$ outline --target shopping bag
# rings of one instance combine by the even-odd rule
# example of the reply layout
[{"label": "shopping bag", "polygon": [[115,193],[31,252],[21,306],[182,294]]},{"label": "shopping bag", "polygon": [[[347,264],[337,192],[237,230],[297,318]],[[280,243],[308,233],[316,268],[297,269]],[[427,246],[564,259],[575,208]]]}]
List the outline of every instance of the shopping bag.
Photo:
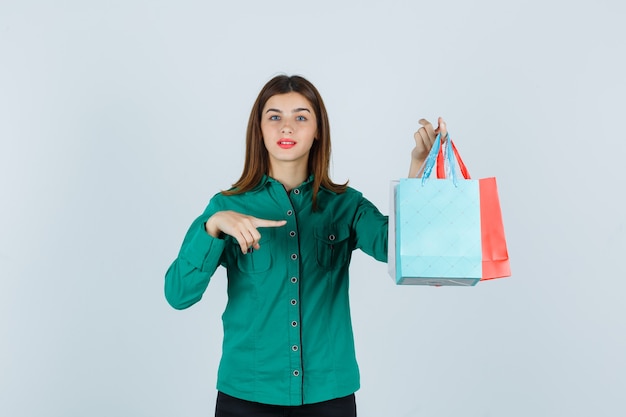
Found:
[{"label": "shopping bag", "polygon": [[[389,273],[400,285],[472,286],[481,280],[510,276],[510,268],[495,178],[472,180],[454,144],[448,139],[444,149],[438,136],[424,165],[422,178],[410,178],[392,182],[390,197],[391,206],[389,228]],[[431,172],[436,165],[437,179],[430,178]],[[462,178],[458,177],[457,171],[461,172]]]}]

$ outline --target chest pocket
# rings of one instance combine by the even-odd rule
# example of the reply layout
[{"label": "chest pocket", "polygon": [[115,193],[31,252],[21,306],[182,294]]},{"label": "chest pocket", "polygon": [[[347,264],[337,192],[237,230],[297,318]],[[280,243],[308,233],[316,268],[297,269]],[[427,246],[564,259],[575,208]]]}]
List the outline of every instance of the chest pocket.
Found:
[{"label": "chest pocket", "polygon": [[349,244],[350,230],[348,225],[333,225],[331,226],[319,227],[314,230],[314,234],[316,242],[316,256],[319,266],[326,269],[334,269],[343,265],[347,262],[349,255]]},{"label": "chest pocket", "polygon": [[243,254],[237,241],[233,238],[231,239],[232,243],[231,251],[234,255],[238,269],[243,272],[252,273],[258,273],[266,271],[271,267],[272,261],[271,253],[272,243],[274,237],[271,229],[260,229],[261,237],[259,243],[261,247],[257,250],[253,250],[246,254]]}]

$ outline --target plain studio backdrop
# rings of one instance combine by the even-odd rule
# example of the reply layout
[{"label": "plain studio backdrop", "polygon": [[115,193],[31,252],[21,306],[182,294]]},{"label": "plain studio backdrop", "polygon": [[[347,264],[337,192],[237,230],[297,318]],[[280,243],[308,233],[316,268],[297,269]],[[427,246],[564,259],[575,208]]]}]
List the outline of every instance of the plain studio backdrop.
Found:
[{"label": "plain studio backdrop", "polygon": [[382,264],[356,251],[351,268],[351,304],[363,387],[357,393],[359,416],[626,416],[626,309],[623,302],[626,285],[623,192],[625,64],[625,5],[619,0],[431,1],[154,1],[61,1],[1,0],[0,15],[0,415],[13,417],[208,416],[213,414],[216,372],[221,352],[221,314],[226,302],[224,269],[217,270],[202,301],[184,312],[170,309],[163,296],[163,277],[191,221],[202,212],[213,194],[230,186],[242,172],[246,121],[261,85],[278,73],[305,75],[320,89],[329,110],[333,137],[332,178],[347,181],[388,214],[389,181],[406,175],[418,119],[443,117],[474,178],[497,176],[513,276],[467,288],[396,287]]}]

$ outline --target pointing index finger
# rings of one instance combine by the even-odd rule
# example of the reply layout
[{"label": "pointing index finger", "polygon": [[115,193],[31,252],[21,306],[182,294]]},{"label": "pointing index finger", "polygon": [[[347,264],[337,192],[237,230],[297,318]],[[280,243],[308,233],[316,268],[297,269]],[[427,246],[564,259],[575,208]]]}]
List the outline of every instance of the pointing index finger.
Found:
[{"label": "pointing index finger", "polygon": [[287,222],[286,220],[273,220],[259,219],[255,219],[254,222],[254,226],[258,228],[259,227],[280,227],[284,226]]}]

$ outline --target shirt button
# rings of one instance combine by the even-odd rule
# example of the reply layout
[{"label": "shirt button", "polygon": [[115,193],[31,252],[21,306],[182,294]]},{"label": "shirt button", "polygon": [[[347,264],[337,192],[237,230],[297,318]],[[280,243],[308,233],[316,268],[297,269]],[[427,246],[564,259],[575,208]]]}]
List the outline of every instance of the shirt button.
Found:
[{"label": "shirt button", "polygon": [[296,299],[292,299],[291,301],[291,305],[295,306],[297,304],[297,300]]},{"label": "shirt button", "polygon": [[298,352],[299,348],[297,345],[293,345],[292,347],[292,351],[296,352],[297,350]]},{"label": "shirt button", "polygon": [[297,254],[292,254],[291,257],[292,260],[296,260],[297,258]]},{"label": "shirt button", "polygon": [[297,377],[299,376],[300,372],[298,370],[294,370],[293,373],[294,376]]},{"label": "shirt button", "polygon": [[292,327],[297,327],[298,324],[297,321],[292,321],[291,323]]},{"label": "shirt button", "polygon": [[296,232],[294,231],[290,231],[289,235],[292,237],[295,237],[296,236]]},{"label": "shirt button", "polygon": [[294,194],[298,195],[300,194],[300,190],[296,188],[296,189],[293,190]]},{"label": "shirt button", "polygon": [[298,281],[297,277],[292,277],[291,280],[291,282],[295,284],[296,282],[297,284],[297,279]]},{"label": "shirt button", "polygon": [[293,212],[292,210],[288,210],[287,213],[288,216],[290,216],[294,213]]},{"label": "shirt button", "polygon": [[328,238],[330,241],[334,241],[336,238],[336,236],[332,234],[328,236]]}]

